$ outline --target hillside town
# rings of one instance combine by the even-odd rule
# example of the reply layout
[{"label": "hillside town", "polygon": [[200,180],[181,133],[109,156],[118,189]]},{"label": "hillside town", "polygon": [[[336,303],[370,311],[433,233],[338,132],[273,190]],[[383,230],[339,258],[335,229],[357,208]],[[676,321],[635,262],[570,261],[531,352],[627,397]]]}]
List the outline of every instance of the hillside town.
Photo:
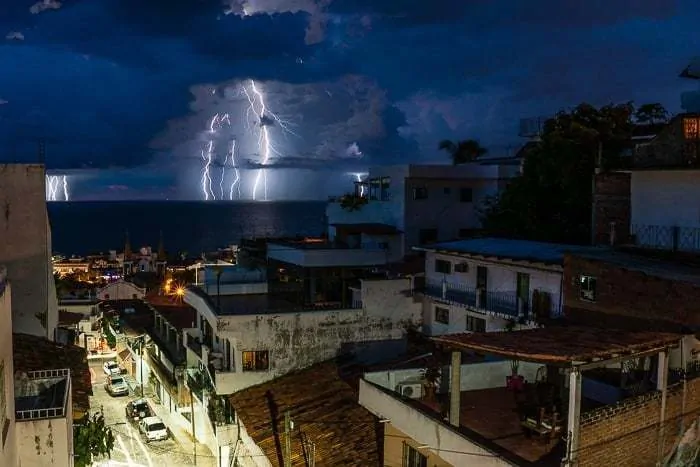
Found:
[{"label": "hillside town", "polygon": [[[167,231],[150,246],[132,245],[125,231],[123,250],[82,257],[54,255],[44,193],[45,169],[43,165],[5,164],[0,171],[0,233],[0,326],[1,466],[167,465],[242,466],[379,466],[402,467],[483,466],[695,466],[700,448],[700,341],[700,228],[698,224],[700,113],[683,113],[658,123],[636,125],[628,150],[613,167],[590,166],[591,179],[589,241],[564,243],[503,234],[503,214],[492,231],[482,220],[483,206],[526,177],[540,134],[510,158],[477,158],[451,165],[379,166],[326,206],[326,234],[316,237],[244,238],[235,246],[194,259],[167,252]],[[569,232],[550,230],[552,239],[581,234],[576,226]],[[556,116],[544,126],[562,124]]]}]

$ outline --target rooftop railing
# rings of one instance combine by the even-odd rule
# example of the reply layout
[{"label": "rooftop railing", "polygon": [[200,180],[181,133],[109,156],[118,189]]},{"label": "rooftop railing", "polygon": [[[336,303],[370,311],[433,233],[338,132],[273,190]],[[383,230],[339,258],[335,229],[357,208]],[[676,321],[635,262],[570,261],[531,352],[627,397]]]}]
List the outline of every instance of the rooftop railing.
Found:
[{"label": "rooftop railing", "polygon": [[700,228],[694,227],[684,227],[669,225],[661,225],[633,224],[631,230],[632,238],[635,245],[646,248],[659,249],[675,251],[686,251],[693,252],[700,251]]},{"label": "rooftop railing", "polygon": [[[19,421],[26,420],[34,420],[52,418],[61,418],[66,416],[66,411],[69,392],[72,390],[68,383],[64,390],[62,406],[58,407],[49,407],[33,409],[19,410],[15,410],[15,419]],[[42,379],[58,379],[65,378],[69,383],[70,379],[70,369],[59,369],[57,370],[39,370],[26,372],[27,381]],[[20,397],[17,393],[14,397]]]}]

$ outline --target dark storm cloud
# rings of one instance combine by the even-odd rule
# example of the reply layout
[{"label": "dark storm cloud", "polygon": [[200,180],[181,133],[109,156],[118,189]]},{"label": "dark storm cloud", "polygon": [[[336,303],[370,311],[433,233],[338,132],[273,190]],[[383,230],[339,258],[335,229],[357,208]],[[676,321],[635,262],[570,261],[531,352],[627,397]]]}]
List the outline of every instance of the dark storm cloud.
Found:
[{"label": "dark storm cloud", "polygon": [[[660,101],[674,111],[679,109],[680,93],[698,86],[680,83],[675,76],[698,51],[693,49],[700,13],[695,0],[663,1],[542,0],[538,1],[436,0],[429,2],[394,0],[69,0],[35,15],[29,10],[37,1],[11,0],[0,8],[1,59],[6,72],[0,75],[0,141],[5,159],[35,160],[38,139],[46,137],[48,164],[55,169],[137,167],[170,172],[176,180],[197,181],[203,130],[212,114],[231,108],[230,84],[253,78],[270,93],[269,107],[291,119],[299,136],[282,139],[284,156],[271,160],[281,174],[283,166],[324,168],[331,164],[385,164],[437,157],[435,143],[442,138],[474,137],[494,146],[515,142],[518,117],[547,114],[587,99],[596,105],[612,101]],[[355,143],[364,157],[349,162],[342,154]],[[240,157],[260,165],[258,151],[249,145]],[[177,161],[188,161],[187,174]],[[133,186],[110,181],[109,186]],[[241,127],[230,130],[242,136]]]}]

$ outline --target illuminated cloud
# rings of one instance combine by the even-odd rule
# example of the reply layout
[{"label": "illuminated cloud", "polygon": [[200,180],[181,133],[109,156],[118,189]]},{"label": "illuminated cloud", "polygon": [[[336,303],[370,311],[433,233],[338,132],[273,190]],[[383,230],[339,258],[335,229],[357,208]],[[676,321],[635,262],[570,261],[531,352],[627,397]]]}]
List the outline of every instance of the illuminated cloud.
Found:
[{"label": "illuminated cloud", "polygon": [[306,30],[306,43],[310,45],[323,41],[327,22],[326,8],[331,2],[331,0],[224,0],[225,9],[224,14],[234,14],[242,17],[251,16],[259,14],[266,14],[270,15],[284,13],[292,13],[305,12],[309,14],[309,18]]},{"label": "illuminated cloud", "polygon": [[29,10],[33,14],[38,14],[50,10],[57,10],[61,8],[62,4],[59,0],[42,0],[32,5]]},{"label": "illuminated cloud", "polygon": [[23,33],[18,31],[12,31],[7,34],[6,37],[7,40],[13,40],[22,41],[26,38],[25,37]]},{"label": "illuminated cloud", "polygon": [[4,105],[9,103],[8,101],[4,99],[0,99],[0,105]]}]

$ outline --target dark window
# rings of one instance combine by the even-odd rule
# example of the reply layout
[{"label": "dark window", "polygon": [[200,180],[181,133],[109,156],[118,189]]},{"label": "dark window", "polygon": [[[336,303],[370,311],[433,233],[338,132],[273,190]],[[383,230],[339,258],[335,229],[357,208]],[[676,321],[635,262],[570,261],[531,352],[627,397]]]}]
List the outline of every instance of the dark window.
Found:
[{"label": "dark window", "polygon": [[440,273],[447,274],[451,274],[452,270],[452,263],[449,261],[444,260],[440,259],[436,259],[435,262],[435,272]]},{"label": "dark window", "polygon": [[454,271],[460,273],[468,273],[469,271],[469,264],[465,262],[461,262],[463,263],[456,263],[454,267]]},{"label": "dark window", "polygon": [[390,177],[382,177],[380,180],[381,187],[380,198],[383,201],[387,201],[391,199],[389,188],[390,190],[390,181],[391,181]]},{"label": "dark window", "polygon": [[404,442],[403,447],[403,452],[402,467],[427,467],[427,457],[422,454],[417,450]]},{"label": "dark window", "polygon": [[105,294],[105,300],[109,300],[110,299],[110,295],[109,294]]},{"label": "dark window", "polygon": [[461,188],[460,191],[460,202],[467,203],[471,203],[473,199],[473,197],[472,188],[468,187],[466,188]]},{"label": "dark window", "polygon": [[269,351],[244,351],[242,354],[243,367],[243,371],[265,371],[269,369]]},{"label": "dark window", "polygon": [[435,322],[441,323],[444,324],[449,324],[449,310],[446,308],[439,307],[435,307]]},{"label": "dark window", "polygon": [[444,187],[444,194],[446,195],[450,195],[451,193],[451,187]]},{"label": "dark window", "polygon": [[416,200],[420,200],[427,199],[428,197],[428,191],[426,187],[414,187],[413,190],[413,199]]},{"label": "dark window", "polygon": [[591,301],[595,301],[597,293],[596,292],[596,278],[591,276],[581,275],[580,280],[580,298],[584,300]]},{"label": "dark window", "polygon": [[421,229],[419,232],[419,243],[423,245],[424,244],[428,244],[433,243],[437,241],[438,233],[438,229]]},{"label": "dark window", "polygon": [[482,318],[476,317],[467,314],[466,323],[466,331],[475,332],[486,332],[486,320]]}]

